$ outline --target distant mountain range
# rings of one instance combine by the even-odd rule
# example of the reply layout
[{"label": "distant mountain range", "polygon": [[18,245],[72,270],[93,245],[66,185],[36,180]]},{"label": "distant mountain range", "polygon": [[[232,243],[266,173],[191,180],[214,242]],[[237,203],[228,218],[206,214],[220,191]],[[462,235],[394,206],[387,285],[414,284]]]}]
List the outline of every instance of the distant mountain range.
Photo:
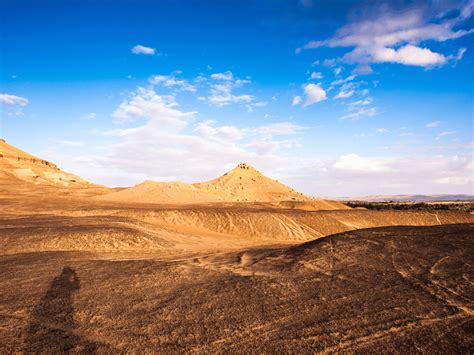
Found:
[{"label": "distant mountain range", "polygon": [[356,201],[379,202],[386,202],[390,201],[403,202],[407,202],[411,201],[416,202],[448,201],[465,201],[474,200],[474,195],[460,194],[437,194],[433,195],[374,195],[355,197],[340,197],[336,198],[337,200],[348,201]]}]

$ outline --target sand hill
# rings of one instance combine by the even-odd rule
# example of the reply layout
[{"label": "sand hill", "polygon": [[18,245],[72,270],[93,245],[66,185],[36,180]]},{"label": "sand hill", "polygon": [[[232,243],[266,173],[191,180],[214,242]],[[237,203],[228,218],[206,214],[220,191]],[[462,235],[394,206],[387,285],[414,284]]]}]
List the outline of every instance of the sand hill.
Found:
[{"label": "sand hill", "polygon": [[301,201],[313,199],[300,193],[280,183],[265,176],[248,164],[242,163],[232,170],[218,178],[207,182],[192,184],[197,188],[210,194],[216,194],[226,201],[248,202],[269,201],[275,201],[294,200]]},{"label": "sand hill", "polygon": [[36,185],[66,187],[86,188],[99,185],[93,184],[79,177],[60,170],[56,165],[52,163],[29,154],[8,144],[5,140],[0,139],[0,182],[4,183],[30,183]]},{"label": "sand hill", "polygon": [[214,202],[222,202],[223,200],[218,195],[207,193],[190,184],[179,182],[156,182],[148,180],[129,188],[99,196],[98,199],[105,201],[142,203],[165,203],[178,204]]},{"label": "sand hill", "polygon": [[[146,181],[133,187],[96,197],[103,201],[108,201],[134,203],[152,203],[185,204],[231,202],[269,202],[274,207],[295,209],[302,203],[305,209],[325,209],[329,210],[340,209],[348,209],[342,203],[335,201],[318,200],[300,193],[281,183],[265,176],[246,163],[242,163],[232,170],[213,180],[201,183],[187,184],[179,182],[170,183]],[[278,205],[282,201],[290,201],[290,204]]]}]

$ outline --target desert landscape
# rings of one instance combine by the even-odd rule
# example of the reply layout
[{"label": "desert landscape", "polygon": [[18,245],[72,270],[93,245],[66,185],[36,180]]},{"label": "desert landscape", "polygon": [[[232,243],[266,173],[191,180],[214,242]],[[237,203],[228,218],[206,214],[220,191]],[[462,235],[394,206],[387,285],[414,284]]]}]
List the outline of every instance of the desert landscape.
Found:
[{"label": "desert landscape", "polygon": [[0,0],[0,354],[474,354],[474,40],[474,0],[119,0]]},{"label": "desert landscape", "polygon": [[450,210],[374,210],[349,207],[340,202],[309,197],[265,176],[245,162],[215,180],[197,184],[145,182],[129,188],[113,189],[89,182],[61,170],[53,163],[38,158],[0,141],[0,241],[1,245],[0,346],[3,353],[19,352],[178,352],[450,352],[467,353],[473,350],[474,215],[466,211]]}]

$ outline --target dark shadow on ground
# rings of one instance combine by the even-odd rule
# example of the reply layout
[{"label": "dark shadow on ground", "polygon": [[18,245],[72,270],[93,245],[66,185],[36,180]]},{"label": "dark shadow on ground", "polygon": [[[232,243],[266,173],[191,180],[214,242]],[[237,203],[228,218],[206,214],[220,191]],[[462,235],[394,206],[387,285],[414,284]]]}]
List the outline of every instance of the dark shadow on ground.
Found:
[{"label": "dark shadow on ground", "polygon": [[33,310],[29,324],[26,330],[26,337],[25,351],[35,353],[39,352],[44,353],[63,353],[73,350],[75,351],[93,353],[97,348],[98,344],[90,341],[74,333],[74,329],[78,327],[74,318],[75,308],[74,310],[73,295],[80,290],[80,280],[74,269],[66,265],[60,274],[54,278],[48,290],[39,303]]}]

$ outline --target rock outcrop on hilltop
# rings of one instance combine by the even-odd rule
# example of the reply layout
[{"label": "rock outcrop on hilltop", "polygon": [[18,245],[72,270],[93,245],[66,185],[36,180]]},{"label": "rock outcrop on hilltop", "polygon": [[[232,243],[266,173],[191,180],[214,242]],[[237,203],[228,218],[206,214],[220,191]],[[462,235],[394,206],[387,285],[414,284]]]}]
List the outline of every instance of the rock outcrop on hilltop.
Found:
[{"label": "rock outcrop on hilltop", "polygon": [[275,180],[268,178],[247,163],[241,163],[235,168],[222,176],[207,182],[197,183],[192,185],[203,191],[218,195],[226,201],[247,202],[253,202],[284,201],[288,200],[297,201],[301,201],[312,200],[312,198],[301,193]]}]

